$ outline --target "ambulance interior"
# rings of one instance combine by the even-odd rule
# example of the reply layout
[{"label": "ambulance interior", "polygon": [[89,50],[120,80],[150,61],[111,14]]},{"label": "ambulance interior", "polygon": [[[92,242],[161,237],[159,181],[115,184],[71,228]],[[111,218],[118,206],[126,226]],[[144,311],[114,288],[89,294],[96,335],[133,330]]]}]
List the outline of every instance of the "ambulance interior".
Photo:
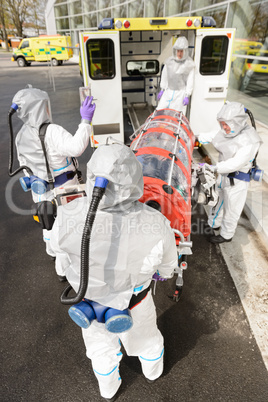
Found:
[{"label": "ambulance interior", "polygon": [[[189,55],[193,58],[194,52],[195,30],[157,31],[120,31],[121,70],[122,84],[122,93],[125,143],[130,144],[129,136],[141,126],[157,105],[157,95],[159,88],[161,73],[165,60],[172,55],[172,47],[177,37],[184,36],[188,39],[189,45]],[[98,80],[113,78],[117,72],[115,70],[113,42],[108,38],[94,39],[87,42],[87,54],[89,63],[89,74],[91,79]]]},{"label": "ambulance interior", "polygon": [[146,119],[153,111],[157,104],[157,95],[160,89],[161,72],[163,68],[165,60],[172,55],[172,47],[178,36],[185,36],[189,42],[189,55],[193,57],[194,50],[195,30],[179,30],[177,31],[147,31],[121,32],[121,61],[122,89],[124,116],[125,141],[128,143],[128,137],[143,124]]}]

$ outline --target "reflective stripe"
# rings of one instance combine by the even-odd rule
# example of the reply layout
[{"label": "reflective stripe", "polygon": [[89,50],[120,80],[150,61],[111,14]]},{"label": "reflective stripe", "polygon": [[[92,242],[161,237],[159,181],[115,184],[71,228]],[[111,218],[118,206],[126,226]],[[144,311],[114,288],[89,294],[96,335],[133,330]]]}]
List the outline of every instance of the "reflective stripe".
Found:
[{"label": "reflective stripe", "polygon": [[167,108],[171,107],[170,106],[170,102],[171,103],[174,97],[175,92],[174,90],[171,98],[168,102],[168,104]]},{"label": "reflective stripe", "polygon": [[100,373],[95,370],[94,370],[98,375],[107,376],[111,374],[115,371],[118,366],[116,365],[112,371],[106,374]]},{"label": "reflective stripe", "polygon": [[213,228],[215,221],[215,220],[217,217],[222,206],[224,202],[223,200],[213,220],[212,227]]},{"label": "reflective stripe", "polygon": [[159,360],[162,356],[164,352],[164,347],[163,349],[160,356],[154,359],[147,359],[141,356],[138,356],[142,359],[148,361],[154,361]]},{"label": "reflective stripe", "polygon": [[58,169],[53,169],[54,172],[60,171],[66,168],[71,165],[72,161],[69,162],[67,156],[66,158],[66,162],[67,162],[66,166],[63,167]]},{"label": "reflective stripe", "polygon": [[143,284],[142,286],[136,287],[134,288],[134,292],[138,292],[142,290],[143,288]]}]

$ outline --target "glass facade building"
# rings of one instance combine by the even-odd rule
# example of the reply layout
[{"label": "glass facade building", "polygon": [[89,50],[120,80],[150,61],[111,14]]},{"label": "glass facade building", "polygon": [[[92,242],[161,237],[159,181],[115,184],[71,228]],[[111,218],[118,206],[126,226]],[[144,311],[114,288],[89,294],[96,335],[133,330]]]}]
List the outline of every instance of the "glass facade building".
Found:
[{"label": "glass facade building", "polygon": [[52,34],[58,33],[71,35],[73,45],[78,44],[78,32],[96,29],[102,20],[109,17],[116,18],[186,16],[212,16],[217,24],[217,28],[232,27],[236,28],[236,37],[234,45],[229,87],[227,99],[231,101],[239,101],[246,105],[253,113],[256,120],[268,125],[268,115],[266,111],[268,106],[268,0],[137,0],[49,0],[46,9],[47,33]]}]

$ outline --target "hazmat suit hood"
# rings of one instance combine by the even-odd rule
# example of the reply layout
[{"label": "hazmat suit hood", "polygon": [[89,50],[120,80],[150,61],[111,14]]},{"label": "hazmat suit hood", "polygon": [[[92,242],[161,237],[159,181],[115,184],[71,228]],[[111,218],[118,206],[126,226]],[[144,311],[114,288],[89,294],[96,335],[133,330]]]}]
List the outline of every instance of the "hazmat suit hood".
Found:
[{"label": "hazmat suit hood", "polygon": [[[89,260],[89,280],[85,297],[103,305],[123,310],[128,307],[133,291],[137,286],[137,292],[150,286],[153,273],[158,269],[163,277],[171,276],[171,272],[177,265],[177,254],[174,235],[167,220],[161,213],[138,201],[143,192],[143,183],[142,168],[135,155],[128,147],[121,143],[114,143],[110,145],[100,145],[93,154],[87,166],[87,197],[81,197],[65,205],[59,206],[56,219],[50,235],[52,248],[56,253],[68,253],[67,268],[65,272],[68,281],[77,293],[80,282],[82,228],[85,223],[92,192],[96,177],[100,176],[109,180],[105,193],[98,207],[91,233]],[[169,249],[163,259],[163,249]],[[170,271],[166,276],[164,270]]]},{"label": "hazmat suit hood", "polygon": [[[183,36],[178,38],[173,46],[173,58],[178,62],[185,61],[188,56],[188,41],[186,37]],[[183,50],[183,55],[181,59],[180,60],[177,56],[177,50]]]},{"label": "hazmat suit hood", "polygon": [[50,102],[48,94],[40,89],[30,87],[19,91],[14,97],[12,102],[18,105],[17,115],[24,123],[38,129],[44,123],[52,121],[51,116],[50,106]]},{"label": "hazmat suit hood", "polygon": [[99,209],[112,209],[119,205],[125,209],[142,196],[143,192],[143,177],[141,165],[130,148],[120,143],[114,143],[107,145],[100,145],[94,153],[87,165],[87,195],[93,194],[92,193],[96,177],[100,176],[109,180],[104,196],[100,202]]},{"label": "hazmat suit hood", "polygon": [[226,102],[223,106],[219,113],[217,115],[217,120],[220,122],[224,122],[230,127],[231,131],[228,135],[224,130],[222,130],[224,135],[229,138],[232,138],[238,135],[247,125],[247,120],[248,116],[242,104],[237,102]]},{"label": "hazmat suit hood", "polygon": [[33,172],[33,174],[44,180],[48,180],[45,159],[39,136],[39,129],[42,124],[51,122],[50,103],[49,98],[47,93],[37,88],[33,88],[29,86],[29,87],[21,90],[15,95],[12,102],[18,105],[17,115],[24,123],[17,135],[15,141],[19,163],[28,166]]}]

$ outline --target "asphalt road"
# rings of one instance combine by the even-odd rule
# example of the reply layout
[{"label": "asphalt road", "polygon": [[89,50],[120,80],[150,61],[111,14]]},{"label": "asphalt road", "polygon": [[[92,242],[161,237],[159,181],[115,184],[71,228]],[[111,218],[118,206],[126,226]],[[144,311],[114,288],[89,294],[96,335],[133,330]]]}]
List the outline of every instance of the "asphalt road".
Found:
[{"label": "asphalt road", "polygon": [[[56,91],[54,92],[48,74],[49,68],[43,64],[34,64],[30,67],[20,68],[10,61],[10,54],[0,53],[0,85],[1,168],[0,173],[1,195],[0,203],[1,211],[1,314],[0,345],[1,356],[0,375],[0,400],[4,402],[96,402],[101,401],[96,380],[92,371],[90,362],[86,357],[80,330],[69,318],[67,313],[68,307],[61,304],[59,298],[65,284],[58,282],[53,263],[46,255],[40,228],[30,215],[31,197],[29,193],[24,193],[17,181],[8,177],[9,133],[7,123],[7,114],[14,94],[28,83],[47,91],[50,95],[54,122],[74,133],[80,120],[78,88],[81,84],[78,65],[69,63],[53,69]],[[185,285],[180,303],[174,303],[169,297],[174,291],[175,279],[157,285],[155,298],[159,327],[165,338],[165,373],[155,384],[148,384],[144,379],[137,359],[124,356],[120,371],[123,382],[117,402],[127,401],[170,402],[174,400],[200,402],[216,401],[231,402],[268,402],[267,371],[219,247],[208,242],[204,211],[199,207],[193,214],[193,255],[188,258],[188,268],[184,276]],[[79,162],[85,176],[85,165],[91,153],[87,149]],[[18,131],[21,122],[14,115],[14,133]]]}]

